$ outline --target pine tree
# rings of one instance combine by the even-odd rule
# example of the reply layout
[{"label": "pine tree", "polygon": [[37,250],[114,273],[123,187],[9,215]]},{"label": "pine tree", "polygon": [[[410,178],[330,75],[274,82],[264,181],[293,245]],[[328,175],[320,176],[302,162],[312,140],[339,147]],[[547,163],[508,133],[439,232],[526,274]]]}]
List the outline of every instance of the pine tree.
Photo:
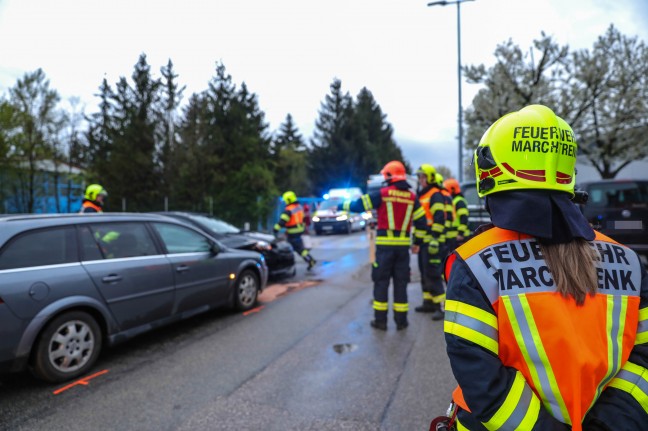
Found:
[{"label": "pine tree", "polygon": [[307,151],[302,137],[294,123],[291,115],[287,114],[285,121],[281,124],[278,133],[273,140],[272,153],[274,165],[274,175],[276,186],[280,192],[284,192],[288,190],[292,190],[299,196],[309,195],[310,185],[307,168]]},{"label": "pine tree", "polygon": [[351,174],[354,170],[353,161],[349,160],[349,156],[352,150],[353,143],[349,141],[349,134],[353,113],[353,102],[350,94],[341,92],[341,80],[335,78],[330,87],[331,92],[327,95],[321,105],[313,137],[311,141],[311,150],[309,154],[309,169],[314,191],[317,195],[321,195],[332,187],[347,187],[351,181]]}]

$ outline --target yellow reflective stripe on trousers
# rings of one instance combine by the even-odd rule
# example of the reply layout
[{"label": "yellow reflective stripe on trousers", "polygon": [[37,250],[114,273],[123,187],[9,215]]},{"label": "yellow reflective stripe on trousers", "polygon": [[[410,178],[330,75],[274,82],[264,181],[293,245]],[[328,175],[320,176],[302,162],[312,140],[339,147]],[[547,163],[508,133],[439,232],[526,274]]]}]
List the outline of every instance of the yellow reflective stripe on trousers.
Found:
[{"label": "yellow reflective stripe on trousers", "polygon": [[606,374],[599,384],[596,393],[588,410],[589,411],[599,397],[601,393],[611,380],[618,372],[621,366],[623,339],[626,318],[627,306],[627,296],[619,297],[608,295],[606,302],[606,323],[607,345],[607,360],[608,366]]},{"label": "yellow reflective stripe on trousers", "polygon": [[560,392],[554,373],[545,351],[525,294],[521,294],[517,296],[501,296],[518,345],[523,355],[531,376],[535,388],[538,392],[545,407],[554,417],[564,423],[571,425],[571,420],[565,403]]},{"label": "yellow reflective stripe on trousers", "polygon": [[381,302],[373,300],[373,309],[379,311],[388,311],[388,303],[386,302]]},{"label": "yellow reflective stripe on trousers", "polygon": [[445,313],[444,332],[454,335],[476,344],[490,351],[497,356],[498,353],[498,326],[497,317],[493,314],[472,305],[453,300],[447,300],[445,306]]},{"label": "yellow reflective stripe on trousers", "polygon": [[403,246],[410,246],[410,241],[409,237],[393,237],[377,236],[376,239],[376,245],[380,245]]},{"label": "yellow reflective stripe on trousers", "polygon": [[540,409],[540,404],[539,400],[528,385],[520,372],[516,371],[515,378],[505,400],[497,411],[488,422],[483,422],[483,425],[489,430],[531,430],[537,421]]},{"label": "yellow reflective stripe on trousers", "polygon": [[648,307],[639,310],[639,317],[638,328],[635,343],[635,345],[643,344],[648,343]]},{"label": "yellow reflective stripe on trousers", "polygon": [[393,310],[396,312],[406,312],[409,310],[408,303],[394,303],[393,306]]},{"label": "yellow reflective stripe on trousers", "polygon": [[387,209],[388,223],[388,229],[391,230],[395,230],[394,214],[393,210],[393,206],[392,202],[387,202],[386,205]]},{"label": "yellow reflective stripe on trousers", "polygon": [[444,301],[446,297],[445,293],[436,296],[432,296],[432,298],[431,298],[434,303],[440,303]]},{"label": "yellow reflective stripe on trousers", "polygon": [[639,403],[646,413],[648,413],[648,369],[645,368],[631,362],[627,362],[618,374],[611,382],[609,386],[613,387],[628,393]]}]

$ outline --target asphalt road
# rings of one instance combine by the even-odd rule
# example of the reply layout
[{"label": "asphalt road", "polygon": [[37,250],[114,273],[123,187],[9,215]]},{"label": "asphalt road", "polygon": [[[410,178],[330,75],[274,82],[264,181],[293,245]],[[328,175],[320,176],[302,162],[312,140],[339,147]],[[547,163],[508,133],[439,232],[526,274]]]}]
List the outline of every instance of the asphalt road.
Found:
[{"label": "asphalt road", "polygon": [[369,276],[368,238],[362,233],[315,237],[313,253],[320,262],[312,273],[306,273],[300,261],[296,277],[273,285],[263,294],[259,308],[244,314],[219,310],[146,334],[105,351],[90,375],[69,385],[48,385],[25,374],[0,377],[0,429],[7,430],[306,430],[427,430],[431,419],[446,410],[454,383],[445,352],[442,324],[412,310],[421,298],[414,255],[412,259],[413,281],[410,285],[410,328],[397,332],[392,321],[388,332],[375,331],[369,325],[372,315],[372,287]]}]

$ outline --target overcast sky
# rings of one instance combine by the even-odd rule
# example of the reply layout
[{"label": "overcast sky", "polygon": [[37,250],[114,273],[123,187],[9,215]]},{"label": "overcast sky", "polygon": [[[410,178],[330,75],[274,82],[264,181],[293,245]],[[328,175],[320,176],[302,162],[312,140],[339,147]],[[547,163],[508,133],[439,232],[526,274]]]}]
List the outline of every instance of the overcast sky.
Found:
[{"label": "overcast sky", "polygon": [[[95,95],[104,76],[112,85],[122,76],[130,76],[140,54],[144,52],[155,74],[171,58],[181,84],[186,85],[185,101],[191,93],[203,91],[214,74],[216,62],[221,60],[237,85],[244,81],[255,94],[273,132],[290,112],[304,137],[311,137],[320,106],[334,77],[342,81],[343,89],[356,96],[362,87],[369,88],[394,128],[396,139],[411,164],[431,163],[457,169],[457,6],[426,7],[427,0],[101,0],[0,0],[0,95],[26,73],[41,68],[64,99],[79,95],[90,113],[96,109]],[[575,48],[589,48],[612,22],[622,33],[648,41],[648,0],[474,0],[461,5],[462,63],[492,65],[494,48],[509,38],[525,49],[544,31],[560,43]],[[463,106],[468,106],[478,87],[463,83]]]}]

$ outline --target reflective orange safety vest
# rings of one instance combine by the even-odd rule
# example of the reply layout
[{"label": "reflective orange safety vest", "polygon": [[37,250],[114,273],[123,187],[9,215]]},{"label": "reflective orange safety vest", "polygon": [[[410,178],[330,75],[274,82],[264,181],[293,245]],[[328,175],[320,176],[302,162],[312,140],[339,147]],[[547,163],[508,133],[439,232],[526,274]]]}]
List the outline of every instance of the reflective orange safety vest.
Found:
[{"label": "reflective orange safety vest", "polygon": [[304,214],[303,207],[297,203],[293,203],[286,206],[286,211],[290,213],[290,217],[285,225],[287,233],[291,234],[300,233],[305,230],[304,223]]},{"label": "reflective orange safety vest", "polygon": [[80,213],[84,213],[85,212],[85,208],[90,208],[95,209],[97,213],[102,213],[103,211],[102,207],[88,200],[85,200],[82,204],[81,208]]},{"label": "reflective orange safety vest", "polygon": [[[601,256],[598,274],[599,289],[594,297],[588,295],[583,305],[577,306],[573,299],[564,297],[558,292],[541,253],[539,243],[531,236],[493,227],[458,248],[446,264],[446,277],[458,254],[467,265],[494,309],[495,315],[458,301],[448,301],[446,312],[454,312],[459,318],[444,323],[444,331],[468,340],[497,355],[503,364],[519,371],[540,402],[530,403],[538,408],[540,404],[556,419],[572,426],[572,430],[580,430],[583,418],[606,387],[628,388],[623,376],[638,366],[627,361],[635,343],[644,342],[637,338],[641,282],[640,264],[637,255],[626,247],[597,232],[592,246],[597,248]],[[515,384],[501,409],[511,416],[520,401],[521,390],[514,397]],[[454,401],[466,411],[470,411],[459,388],[453,394]],[[462,325],[460,319],[469,317],[472,327]],[[533,411],[524,416],[532,422]]]}]

